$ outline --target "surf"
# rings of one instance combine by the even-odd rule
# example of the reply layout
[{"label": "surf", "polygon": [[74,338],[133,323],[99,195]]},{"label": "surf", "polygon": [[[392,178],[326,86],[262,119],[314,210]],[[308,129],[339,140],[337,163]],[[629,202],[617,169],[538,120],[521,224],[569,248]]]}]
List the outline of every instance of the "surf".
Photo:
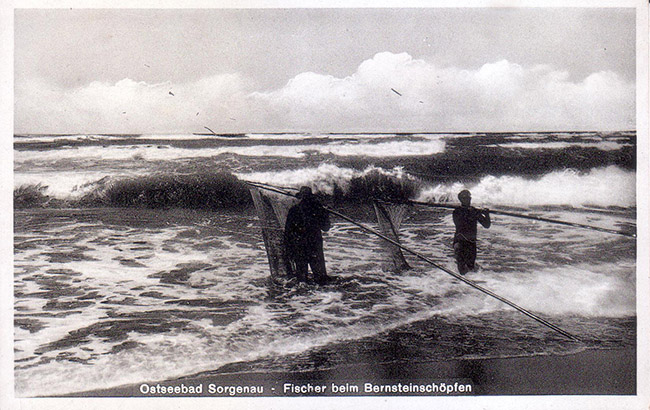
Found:
[{"label": "surf", "polygon": [[[636,207],[636,172],[613,166],[595,168],[582,172],[575,170],[554,171],[535,178],[510,175],[502,176],[485,176],[475,183],[457,182],[446,184],[432,184],[419,176],[410,174],[402,166],[389,169],[373,166],[360,170],[329,164],[322,164],[317,167],[263,172],[208,172],[184,174],[162,173],[134,175],[105,175],[98,171],[70,174],[69,178],[60,178],[61,174],[37,173],[16,176],[14,195],[16,205],[20,208],[65,202],[75,206],[125,206],[154,207],[174,206],[182,208],[214,208],[233,206],[251,206],[242,179],[294,188],[307,184],[333,200],[348,200],[369,201],[373,198],[400,200],[412,199],[423,202],[452,202],[457,192],[466,187],[473,192],[476,203],[485,206],[531,207],[558,206],[583,208],[592,206],[603,208],[613,207],[632,208]],[[214,202],[214,196],[224,194],[218,205]],[[230,189],[235,189],[236,195],[228,195]],[[28,199],[25,192],[31,192]]]}]

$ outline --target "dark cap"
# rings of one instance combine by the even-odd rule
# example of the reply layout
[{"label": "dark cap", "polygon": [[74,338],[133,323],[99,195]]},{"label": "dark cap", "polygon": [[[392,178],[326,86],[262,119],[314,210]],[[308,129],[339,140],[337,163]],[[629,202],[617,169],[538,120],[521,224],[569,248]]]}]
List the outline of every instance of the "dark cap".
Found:
[{"label": "dark cap", "polygon": [[464,197],[469,198],[471,198],[471,194],[470,191],[465,189],[460,192],[459,191],[458,198],[460,199]]},{"label": "dark cap", "polygon": [[297,199],[301,199],[313,196],[312,189],[308,186],[302,186],[299,191],[296,195]]}]

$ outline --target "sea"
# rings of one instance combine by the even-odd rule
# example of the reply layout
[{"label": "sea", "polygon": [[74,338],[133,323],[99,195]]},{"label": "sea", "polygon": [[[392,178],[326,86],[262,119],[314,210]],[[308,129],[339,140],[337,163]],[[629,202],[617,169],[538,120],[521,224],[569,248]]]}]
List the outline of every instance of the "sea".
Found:
[{"label": "sea", "polygon": [[[18,397],[55,396],[138,383],[171,380],[207,372],[301,372],[340,368],[352,364],[409,364],[468,358],[499,358],[570,354],[586,350],[634,349],[636,341],[636,132],[425,133],[269,133],[202,135],[14,135],[14,340],[15,390]],[[290,190],[308,184],[328,206],[372,228],[378,227],[370,196],[341,200],[371,174],[410,184],[412,200],[456,205],[459,190],[470,189],[474,206],[618,230],[624,235],[495,214],[489,230],[479,226],[477,270],[466,277],[581,339],[573,341],[410,254],[404,255],[412,269],[397,273],[391,270],[380,238],[343,219],[332,216],[332,228],[323,235],[328,273],[337,279],[328,285],[283,286],[271,281],[260,221],[250,202],[208,207],[196,206],[197,202],[139,201],[138,187],[153,179],[164,181],[213,173]],[[401,244],[454,271],[452,240],[454,228],[450,209],[409,205],[399,230]],[[137,200],[117,202],[86,201],[119,186]],[[162,183],[157,194],[168,199],[177,185]],[[215,193],[200,193],[213,204]]]}]

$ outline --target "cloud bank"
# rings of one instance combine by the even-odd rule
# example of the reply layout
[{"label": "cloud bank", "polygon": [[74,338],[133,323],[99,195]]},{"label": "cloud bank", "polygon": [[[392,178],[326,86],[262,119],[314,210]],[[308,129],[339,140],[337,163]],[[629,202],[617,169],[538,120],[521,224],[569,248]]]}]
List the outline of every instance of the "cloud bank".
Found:
[{"label": "cloud bank", "polygon": [[572,81],[568,72],[546,65],[526,67],[505,60],[488,63],[477,69],[439,67],[428,61],[413,58],[406,53],[383,52],[361,63],[354,73],[344,79],[313,72],[302,73],[292,78],[282,89],[257,91],[252,82],[236,73],[222,74],[183,84],[164,83],[152,84],[125,79],[114,84],[94,82],[82,88],[65,89],[32,79],[17,82],[15,89],[15,128],[17,133],[140,133],[203,132],[205,125],[218,132],[306,131],[310,132],[363,131],[520,131],[553,130],[619,130],[635,128],[635,84],[610,71],[596,72],[578,81]]}]

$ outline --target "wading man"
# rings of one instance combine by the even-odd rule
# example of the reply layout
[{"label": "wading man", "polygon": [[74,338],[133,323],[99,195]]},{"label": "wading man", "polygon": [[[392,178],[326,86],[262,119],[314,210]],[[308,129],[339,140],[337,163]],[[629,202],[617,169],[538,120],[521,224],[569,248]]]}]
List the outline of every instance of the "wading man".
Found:
[{"label": "wading man", "polygon": [[484,227],[488,229],[491,225],[490,216],[488,209],[479,210],[471,206],[471,193],[467,190],[463,190],[457,195],[462,205],[453,210],[453,219],[456,229],[453,244],[455,257],[459,273],[463,275],[470,271],[474,271],[477,267],[475,263],[477,250],[476,244],[477,236],[477,221]]},{"label": "wading man", "polygon": [[301,201],[290,208],[287,217],[285,227],[285,240],[287,255],[290,266],[289,271],[295,275],[299,281],[306,281],[308,268],[310,266],[316,283],[323,284],[330,280],[327,275],[323,251],[323,240],[321,231],[328,231],[330,227],[329,215],[312,192],[311,188],[303,186],[296,196]]}]

